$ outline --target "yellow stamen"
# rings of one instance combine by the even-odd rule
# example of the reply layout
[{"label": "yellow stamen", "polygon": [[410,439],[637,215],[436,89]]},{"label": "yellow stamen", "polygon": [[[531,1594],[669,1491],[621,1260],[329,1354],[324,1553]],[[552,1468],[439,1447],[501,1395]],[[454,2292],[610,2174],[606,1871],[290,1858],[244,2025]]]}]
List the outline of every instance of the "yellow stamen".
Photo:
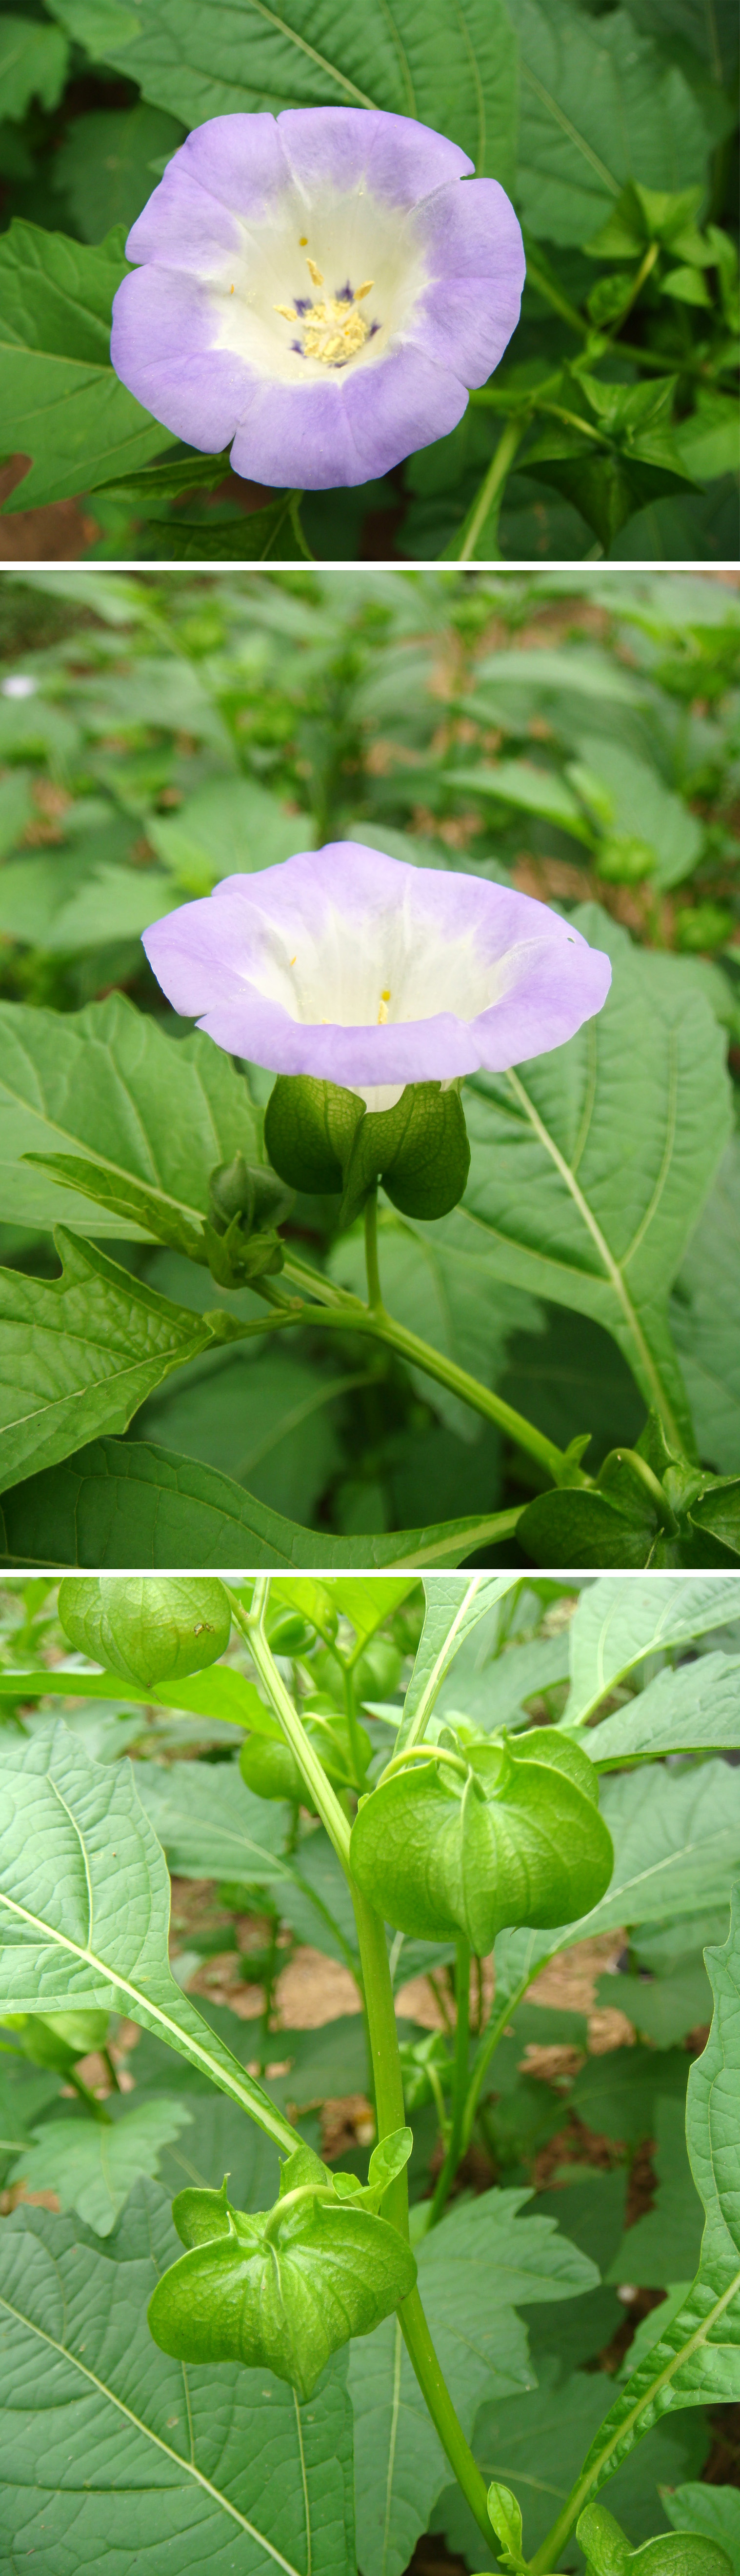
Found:
[{"label": "yellow stamen", "polygon": [[344,362],[362,348],[369,334],[369,326],[351,304],[344,299],[331,298],[315,305],[303,322],[304,355],[330,365]]},{"label": "yellow stamen", "polygon": [[287,305],[277,304],[273,309],[289,322],[293,323],[297,322],[298,318],[295,308]]},{"label": "yellow stamen", "polygon": [[306,262],[312,282],[317,286],[323,285],[324,278],[317,265],[309,255]]},{"label": "yellow stamen", "polygon": [[358,289],[354,291],[354,301],[357,302],[366,296],[372,289],[375,280],[371,279],[362,284]]},{"label": "yellow stamen", "polygon": [[299,238],[299,247],[307,247],[308,236],[303,236]]},{"label": "yellow stamen", "polygon": [[387,1024],[388,1018],[388,1012],[387,1005],[390,1000],[391,996],[390,988],[385,988],[382,993],[377,1018],[377,1025],[383,1025]]}]

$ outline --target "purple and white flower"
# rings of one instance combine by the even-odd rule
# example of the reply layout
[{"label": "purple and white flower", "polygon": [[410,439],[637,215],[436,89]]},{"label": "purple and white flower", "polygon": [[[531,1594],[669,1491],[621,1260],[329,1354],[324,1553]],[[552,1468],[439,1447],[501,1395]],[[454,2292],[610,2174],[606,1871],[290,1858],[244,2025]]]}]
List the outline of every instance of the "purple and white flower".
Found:
[{"label": "purple and white flower", "polygon": [[610,962],[563,917],[524,894],[466,874],[418,868],[347,841],[293,856],[274,869],[226,878],[209,896],[184,905],[146,930],[143,944],[158,981],[175,1010],[193,1017],[221,1048],[282,1074],[315,1076],[361,1094],[371,1110],[390,1108],[406,1085],[432,1080],[448,1084],[478,1069],[500,1071],[563,1044],[605,1001],[611,978]]},{"label": "purple and white flower", "polygon": [[217,452],[233,440],[231,463],[236,473],[268,485],[319,489],[356,485],[383,475],[402,458],[452,431],[466,408],[469,388],[482,385],[500,360],[518,318],[525,267],[520,227],[507,196],[495,179],[474,177],[471,160],[454,143],[410,119],[374,110],[323,108],[221,116],[196,129],[176,153],[128,237],[127,256],[139,266],[123,280],[114,300],[111,356],[119,378],[166,428],[198,449]]}]

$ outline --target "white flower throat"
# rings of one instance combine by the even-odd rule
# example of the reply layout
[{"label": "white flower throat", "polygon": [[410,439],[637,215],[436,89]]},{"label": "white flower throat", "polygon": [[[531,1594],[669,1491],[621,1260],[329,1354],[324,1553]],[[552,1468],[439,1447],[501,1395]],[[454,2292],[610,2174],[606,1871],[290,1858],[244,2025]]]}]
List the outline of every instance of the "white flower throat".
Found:
[{"label": "white flower throat", "polygon": [[[309,297],[298,297],[294,304],[276,304],[274,310],[288,322],[297,325],[301,335],[290,344],[297,355],[315,359],[330,367],[343,367],[379,329],[380,325],[359,311],[358,307],[372,291],[374,279],[367,279],[354,289],[349,281],[333,295],[316,302]],[[324,276],[313,258],[307,256],[306,263],[313,287],[324,287]],[[307,237],[303,236],[298,247],[305,249]]]}]

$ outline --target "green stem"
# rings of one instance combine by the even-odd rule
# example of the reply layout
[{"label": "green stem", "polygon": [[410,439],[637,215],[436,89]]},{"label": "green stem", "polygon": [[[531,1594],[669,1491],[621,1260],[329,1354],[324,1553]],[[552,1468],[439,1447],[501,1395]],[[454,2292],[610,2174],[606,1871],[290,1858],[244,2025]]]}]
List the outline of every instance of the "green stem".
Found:
[{"label": "green stem", "polygon": [[357,1717],[355,1700],[354,1677],[350,1666],[345,1665],[343,1674],[345,1707],[356,1786],[359,1792],[363,1791],[365,1778],[366,1762],[363,1752]]},{"label": "green stem", "polygon": [[648,1463],[633,1450],[620,1448],[615,1454],[620,1464],[627,1463],[643,1484],[654,1507],[662,1528],[670,1535],[677,1535],[679,1524],[664,1490]]},{"label": "green stem", "polygon": [[484,2080],[494,2053],[517,2006],[527,1992],[538,1970],[534,1968],[529,1970],[513,1993],[506,1995],[497,2015],[490,2023],[477,2055],[465,2102],[462,2129],[462,2148],[464,2152],[470,2140]]},{"label": "green stem", "polygon": [[[384,1924],[351,1879],[351,1885],[365,1985],[376,2092],[377,2120],[379,2140],[406,2122],[396,2020]],[[398,2320],[411,2363],[442,2446],[481,2531],[490,2542],[491,2530],[487,2509],[487,2491],[462,2430],[439,2365],[417,2288],[399,2305]],[[384,2197],[383,2214],[408,2237],[408,2194],[406,2169],[396,2178]]]},{"label": "green stem", "polygon": [[269,1577],[258,1577],[254,1586],[251,1611],[246,1615],[233,1593],[229,1592],[233,1618],[247,1638],[253,1663],[260,1674],[272,1705],[320,1816],[345,1871],[349,1875],[350,1824],[344,1810],[333,1789],[304,1727],[270,1650],[263,1623],[269,1596]]},{"label": "green stem", "polygon": [[371,1312],[383,1311],[383,1305],[378,1262],[377,1231],[377,1184],[368,1195],[365,1206],[365,1252],[368,1295],[368,1305]]},{"label": "green stem", "polygon": [[439,2438],[464,2496],[489,2547],[495,2547],[487,2506],[487,2489],[462,2430],[436,2355],[419,2294],[416,2287],[398,2309],[399,2324],[414,2371]]},{"label": "green stem", "polygon": [[490,515],[494,519],[486,560],[500,560],[497,540],[499,514],[504,485],[523,437],[526,421],[521,414],[509,421],[502,431],[494,456],[465,524],[459,541],[451,551],[451,560],[466,562],[475,557],[477,541]]},{"label": "green stem", "polygon": [[289,511],[290,522],[298,550],[309,563],[316,560],[312,554],[306,540],[302,525],[300,513],[300,505],[304,496],[302,490],[295,490],[290,494]]},{"label": "green stem", "polygon": [[461,1937],[457,1944],[456,1975],[456,2002],[457,2012],[451,2129],[445,2160],[438,2178],[431,2203],[428,2224],[429,2229],[435,2227],[443,2215],[450,2189],[454,2181],[463,2148],[463,2130],[468,2082],[469,2036],[469,1989],[471,1958],[470,1944]]},{"label": "green stem", "polygon": [[[372,1311],[345,1292],[340,1305],[332,1303],[300,1316],[291,1308],[291,1320],[343,1330],[364,1331],[385,1343],[413,1366],[418,1367],[496,1425],[543,1465],[556,1484],[565,1481],[587,1487],[591,1482],[553,1442],[500,1397],[443,1354],[426,1344],[418,1335],[396,1321],[385,1309]],[[300,1272],[300,1285],[313,1284],[314,1274],[304,1268]],[[286,1276],[293,1274],[293,1261],[287,1261]],[[320,1292],[325,1283],[318,1282]]]}]

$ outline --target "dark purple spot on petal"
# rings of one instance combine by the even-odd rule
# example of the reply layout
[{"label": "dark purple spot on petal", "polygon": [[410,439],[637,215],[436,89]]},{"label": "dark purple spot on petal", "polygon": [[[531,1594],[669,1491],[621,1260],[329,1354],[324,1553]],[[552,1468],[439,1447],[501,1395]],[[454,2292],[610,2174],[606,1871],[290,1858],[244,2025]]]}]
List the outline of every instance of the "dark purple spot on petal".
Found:
[{"label": "dark purple spot on petal", "polygon": [[350,283],[348,280],[345,285],[337,288],[335,298],[336,301],[345,301],[352,304],[353,298],[353,291]]},{"label": "dark purple spot on petal", "polygon": [[297,315],[302,316],[310,312],[313,308],[312,299],[306,298],[294,297],[294,305]]}]

